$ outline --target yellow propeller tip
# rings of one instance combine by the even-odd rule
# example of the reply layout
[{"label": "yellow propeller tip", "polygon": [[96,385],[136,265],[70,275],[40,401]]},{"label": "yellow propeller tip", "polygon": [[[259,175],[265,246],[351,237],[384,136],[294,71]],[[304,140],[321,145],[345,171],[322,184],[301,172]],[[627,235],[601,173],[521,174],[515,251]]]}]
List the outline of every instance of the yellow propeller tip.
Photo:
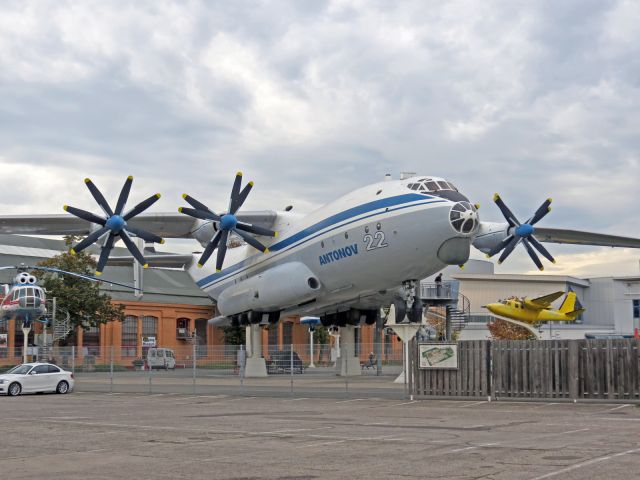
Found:
[{"label": "yellow propeller tip", "polygon": [[269,253],[269,249],[268,248],[264,248],[266,249],[262,252],[265,254]]},{"label": "yellow propeller tip", "polygon": [[97,276],[101,276],[102,274],[102,272],[100,271],[96,271],[95,274]]},{"label": "yellow propeller tip", "polygon": [[156,193],[155,195],[158,199],[161,198],[161,194],[160,193]]},{"label": "yellow propeller tip", "polygon": [[131,180],[129,181],[133,180],[133,176],[129,175],[127,178],[127,180]]},{"label": "yellow propeller tip", "polygon": [[554,200],[551,198],[546,199],[550,202],[551,202]]},{"label": "yellow propeller tip", "polygon": [[144,270],[145,269],[149,268],[149,264],[147,263],[146,262],[143,266]]},{"label": "yellow propeller tip", "polygon": [[459,267],[462,271],[464,269],[465,265],[463,264],[464,265],[459,265]]},{"label": "yellow propeller tip", "polygon": [[499,265],[502,264],[502,261],[498,260],[498,262],[497,262]]},{"label": "yellow propeller tip", "polygon": [[72,255],[76,255],[76,252],[72,247],[69,251],[70,254]]},{"label": "yellow propeller tip", "polygon": [[236,176],[241,177],[243,176],[243,173],[240,171],[239,170],[236,174]]},{"label": "yellow propeller tip", "polygon": [[90,183],[91,181],[91,179],[89,178],[85,178],[84,181],[86,183]]},{"label": "yellow propeller tip", "polygon": [[544,271],[544,267],[540,267],[539,270],[540,271]]},{"label": "yellow propeller tip", "polygon": [[495,201],[499,199],[500,197],[498,193],[495,193],[493,197],[494,202]]},{"label": "yellow propeller tip", "polygon": [[486,254],[486,258],[490,258],[492,257],[488,254]]},{"label": "yellow propeller tip", "polygon": [[203,268],[204,265],[200,263],[198,263],[197,266],[197,268]]},{"label": "yellow propeller tip", "polygon": [[161,239],[159,243],[162,244],[166,243],[165,242],[165,239]]},{"label": "yellow propeller tip", "polygon": [[474,204],[474,207],[477,209],[475,210],[479,210],[481,205],[479,203],[475,203],[477,204]]},{"label": "yellow propeller tip", "polygon": [[553,259],[552,264],[556,264],[556,261],[554,260]]},{"label": "yellow propeller tip", "polygon": [[189,194],[183,193],[182,196],[183,199],[186,199],[188,195]]},{"label": "yellow propeller tip", "polygon": [[252,181],[250,181],[249,184],[252,188],[254,186],[254,182]]},{"label": "yellow propeller tip", "polygon": [[216,269],[216,272],[220,272],[223,270],[220,269]]},{"label": "yellow propeller tip", "polygon": [[279,232],[275,231],[273,237],[274,235],[274,238],[279,236]]},{"label": "yellow propeller tip", "polygon": [[68,209],[68,205],[64,205],[63,208],[66,212]]},{"label": "yellow propeller tip", "polygon": [[183,209],[183,207],[179,207],[178,210],[179,213],[182,213]]}]

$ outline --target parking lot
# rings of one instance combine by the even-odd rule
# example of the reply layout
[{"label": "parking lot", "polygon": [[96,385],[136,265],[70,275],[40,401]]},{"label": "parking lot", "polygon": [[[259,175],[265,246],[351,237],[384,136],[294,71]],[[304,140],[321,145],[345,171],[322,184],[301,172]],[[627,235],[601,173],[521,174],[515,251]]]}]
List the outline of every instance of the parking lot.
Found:
[{"label": "parking lot", "polygon": [[210,395],[77,392],[69,395],[33,395],[14,398],[0,397],[0,420],[2,424],[0,469],[4,478],[54,478],[75,479],[98,478],[168,478],[247,479],[386,478],[531,479],[640,478],[640,408],[630,405],[395,400],[375,397],[327,398]]}]

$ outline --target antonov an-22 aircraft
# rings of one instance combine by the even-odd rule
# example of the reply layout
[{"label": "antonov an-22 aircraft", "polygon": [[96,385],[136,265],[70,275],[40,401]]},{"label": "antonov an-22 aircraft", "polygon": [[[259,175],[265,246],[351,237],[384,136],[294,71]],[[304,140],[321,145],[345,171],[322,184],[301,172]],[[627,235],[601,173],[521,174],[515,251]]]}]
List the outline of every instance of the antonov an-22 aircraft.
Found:
[{"label": "antonov an-22 aircraft", "polygon": [[[522,243],[535,264],[543,268],[536,251],[553,263],[553,258],[540,242],[565,243],[640,248],[640,239],[535,226],[550,210],[551,199],[546,200],[526,222],[520,222],[496,193],[494,200],[506,219],[506,224],[480,221],[477,207],[451,183],[441,177],[421,176],[372,184],[349,193],[307,215],[284,211],[239,212],[253,185],[250,181],[241,191],[242,175],[236,175],[227,212],[216,214],[203,203],[186,194],[182,196],[187,203],[178,214],[144,213],[161,195],[156,194],[129,210],[125,209],[133,178],[127,179],[113,210],[90,179],[84,181],[103,212],[98,214],[67,206],[64,210],[73,215],[0,216],[0,233],[43,235],[88,235],[72,251],[79,251],[96,242],[102,247],[96,274],[100,274],[107,263],[131,262],[132,258],[109,258],[114,242],[121,238],[134,258],[144,266],[184,266],[197,284],[215,301],[221,316],[217,319],[243,325],[278,321],[281,315],[316,315],[326,326],[375,322],[381,307],[395,304],[396,318],[414,322],[421,320],[422,302],[414,301],[417,283],[448,265],[462,265],[469,259],[471,245],[491,256],[502,252],[498,262],[503,262],[518,244]],[[204,248],[204,253],[192,255],[142,254],[131,237],[139,237],[148,242],[163,242],[162,238],[195,238]],[[226,248],[231,237],[245,241],[240,247]]]}]

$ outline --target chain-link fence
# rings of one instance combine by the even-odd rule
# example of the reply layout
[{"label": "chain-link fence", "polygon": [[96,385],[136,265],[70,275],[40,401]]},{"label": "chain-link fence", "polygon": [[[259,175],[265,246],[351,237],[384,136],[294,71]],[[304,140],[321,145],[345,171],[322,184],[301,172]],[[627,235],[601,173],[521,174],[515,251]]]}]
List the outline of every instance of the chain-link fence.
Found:
[{"label": "chain-link fence", "polygon": [[[250,352],[242,345],[203,346],[194,344],[174,348],[113,346],[109,347],[57,347],[43,353],[36,348],[29,351],[28,361],[43,361],[53,363],[76,374],[76,391],[86,391],[112,393],[185,394],[207,395],[216,394],[245,395],[290,395],[303,396],[404,398],[403,384],[393,382],[403,370],[402,352],[373,345],[372,351],[359,352],[348,362],[340,357],[339,350],[321,345],[315,345],[301,344],[278,348],[263,347],[262,352]],[[8,356],[0,364],[7,368],[21,362],[23,349],[15,349],[13,364]]]}]

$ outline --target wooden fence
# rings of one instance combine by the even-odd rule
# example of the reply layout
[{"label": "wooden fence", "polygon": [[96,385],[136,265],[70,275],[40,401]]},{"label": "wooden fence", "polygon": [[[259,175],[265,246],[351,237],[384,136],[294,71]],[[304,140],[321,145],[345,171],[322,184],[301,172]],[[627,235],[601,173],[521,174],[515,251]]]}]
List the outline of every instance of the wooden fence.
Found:
[{"label": "wooden fence", "polygon": [[510,398],[583,400],[594,399],[640,402],[640,341],[631,339],[614,340],[563,340],[541,341],[469,341],[459,342],[458,370],[422,370],[418,368],[418,349],[416,343],[412,363],[412,382],[413,392],[415,396],[486,398],[498,399]]}]

